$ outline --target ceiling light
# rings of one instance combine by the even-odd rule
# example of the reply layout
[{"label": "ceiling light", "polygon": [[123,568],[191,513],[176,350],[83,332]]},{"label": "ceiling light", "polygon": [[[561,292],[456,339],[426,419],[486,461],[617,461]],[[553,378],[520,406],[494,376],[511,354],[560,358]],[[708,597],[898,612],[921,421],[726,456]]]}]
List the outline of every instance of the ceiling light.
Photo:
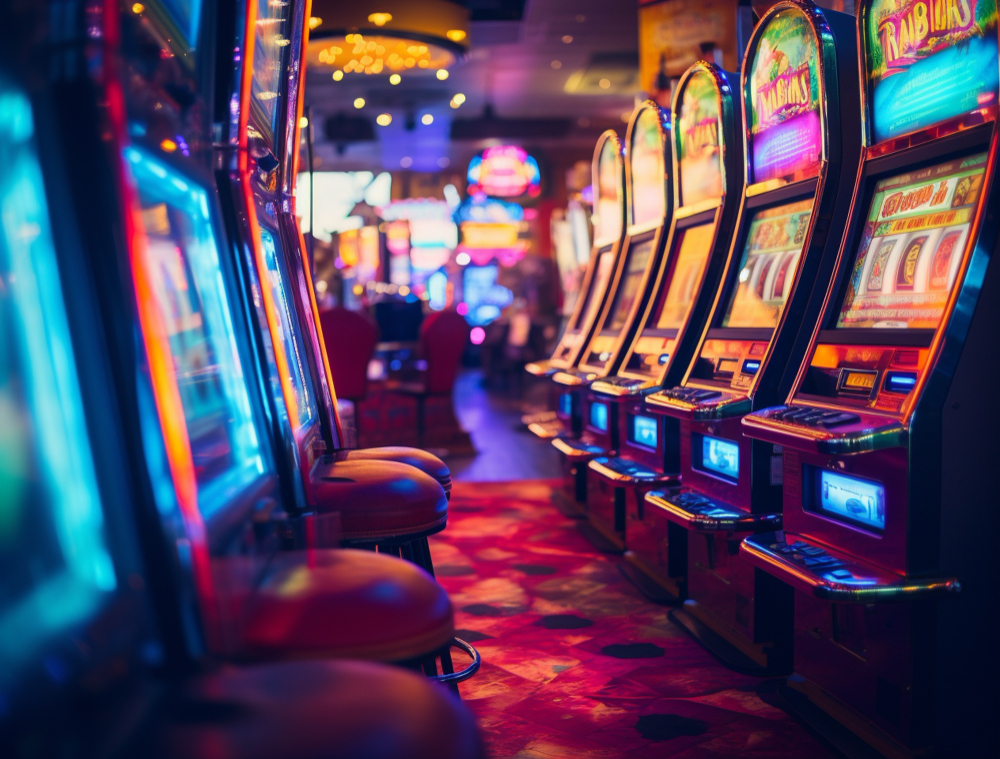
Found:
[{"label": "ceiling light", "polygon": [[563,43],[567,44],[571,44],[573,41],[573,37],[570,35],[565,35],[561,38]]},{"label": "ceiling light", "polygon": [[452,100],[459,105],[463,104],[466,100],[466,96],[462,93],[457,93],[453,96]]},{"label": "ceiling light", "polygon": [[393,16],[389,13],[381,12],[369,14],[368,21],[374,24],[378,27],[381,27],[392,20]]},{"label": "ceiling light", "polygon": [[599,82],[599,86],[603,89],[608,89],[612,86],[610,80],[606,78],[602,78]]},{"label": "ceiling light", "polygon": [[133,13],[137,14],[142,14],[145,9],[144,5],[140,3],[135,3],[132,7]]},{"label": "ceiling light", "polygon": [[323,21],[322,18],[314,16],[309,17],[308,25],[310,30],[314,30],[321,25]]},{"label": "ceiling light", "polygon": [[171,139],[167,138],[162,140],[160,144],[161,149],[167,152],[174,152],[178,146],[176,142]]},{"label": "ceiling light", "polygon": [[558,60],[553,60],[550,65],[552,69],[559,70],[562,66],[562,62]]},{"label": "ceiling light", "polygon": [[341,81],[344,76],[344,71],[338,70],[333,72],[332,77],[333,81]]},{"label": "ceiling light", "polygon": [[359,110],[365,106],[365,99],[359,97],[354,100],[354,107]]},{"label": "ceiling light", "polygon": [[459,29],[450,29],[446,33],[447,38],[452,41],[457,43],[463,41],[467,36],[466,31]]},{"label": "ceiling light", "polygon": [[445,69],[439,69],[436,73],[436,79],[443,81],[449,78],[449,72]]},{"label": "ceiling light", "polygon": [[461,103],[458,102],[454,99],[452,99],[449,104],[452,109],[456,109],[460,107]]},{"label": "ceiling light", "polygon": [[398,74],[392,74],[389,79],[390,85],[398,85],[401,81],[401,76]]},{"label": "ceiling light", "polygon": [[376,123],[380,126],[388,126],[392,120],[392,116],[388,113],[383,113],[378,115],[376,119]]},{"label": "ceiling light", "polygon": [[406,169],[411,167],[413,162],[412,157],[407,156],[400,159],[400,164],[402,168]]},{"label": "ceiling light", "polygon": [[299,120],[299,128],[302,129],[308,127],[309,121],[306,116],[302,116]]},{"label": "ceiling light", "polygon": [[434,119],[432,114],[426,113],[421,118],[421,123],[425,125],[429,125],[433,123]]},{"label": "ceiling light", "polygon": [[468,265],[471,261],[471,256],[467,253],[463,251],[463,252],[458,253],[455,260],[458,265],[463,266]]}]

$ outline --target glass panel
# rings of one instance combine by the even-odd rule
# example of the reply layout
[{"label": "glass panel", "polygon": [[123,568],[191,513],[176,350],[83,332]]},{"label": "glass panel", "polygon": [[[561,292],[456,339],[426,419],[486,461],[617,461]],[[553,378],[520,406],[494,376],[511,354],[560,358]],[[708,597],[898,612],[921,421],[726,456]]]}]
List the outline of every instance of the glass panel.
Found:
[{"label": "glass panel", "polygon": [[21,665],[54,635],[92,616],[105,594],[117,588],[114,567],[104,537],[102,512],[51,231],[29,100],[0,77],[0,205],[0,524],[0,691],[9,688]]},{"label": "glass panel", "polygon": [[125,152],[138,186],[143,225],[149,242],[141,252],[155,307],[164,327],[172,358],[197,480],[200,511],[206,515],[215,512],[264,471],[263,453],[251,409],[246,377],[243,372],[219,256],[218,243],[209,211],[207,192],[141,150],[129,147]]},{"label": "glass panel", "polygon": [[630,310],[639,293],[639,289],[648,262],[653,251],[654,239],[630,245],[622,278],[618,285],[612,310],[611,323],[604,328],[619,331],[624,327]]},{"label": "glass panel", "polygon": [[605,292],[611,277],[614,258],[611,251],[606,251],[599,254],[596,270],[592,278],[586,295],[586,299],[582,308],[580,321],[575,325],[578,330],[591,322],[594,317]]},{"label": "glass panel", "polygon": [[675,136],[680,175],[681,205],[692,205],[709,198],[720,198],[723,193],[723,179],[720,149],[721,116],[719,110],[719,94],[712,76],[706,71],[697,71],[687,81],[682,94]]},{"label": "glass panel", "polygon": [[881,180],[876,185],[848,288],[837,323],[837,327],[912,328],[937,328],[963,258],[976,205],[982,190],[987,155],[983,153],[965,159]]},{"label": "glass panel", "polygon": [[622,208],[621,188],[622,164],[621,157],[613,140],[607,139],[602,146],[598,162],[597,181],[594,190],[596,197],[594,219],[594,240],[606,243],[620,238],[622,228],[621,224]]},{"label": "glass panel", "polygon": [[813,198],[756,212],[750,223],[740,267],[738,286],[734,288],[721,327],[773,328],[777,325],[794,282],[812,211]]},{"label": "glass panel", "polygon": [[710,223],[684,230],[677,255],[677,259],[659,317],[655,323],[657,329],[680,329],[686,320],[704,276],[715,228],[714,224]]},{"label": "glass panel", "polygon": [[250,136],[263,138],[272,151],[278,152],[277,134],[280,111],[278,107],[280,100],[279,96],[282,84],[282,74],[286,68],[286,58],[290,49],[291,3],[271,0],[258,0],[254,50],[253,73],[251,81],[251,106],[249,126]]},{"label": "glass panel", "polygon": [[287,291],[283,267],[279,266],[278,257],[282,254],[277,250],[278,240],[267,228],[261,227],[260,231],[263,255],[268,272],[268,282],[278,313],[278,327],[288,365],[292,387],[295,397],[299,427],[307,425],[318,416],[318,408],[312,393],[313,379],[307,368],[302,349],[303,341],[299,321],[293,313],[290,297]]},{"label": "glass panel", "polygon": [[655,222],[661,223],[666,213],[665,178],[666,172],[665,165],[664,146],[658,122],[662,115],[657,107],[644,107],[637,118],[633,128],[630,157],[632,224],[639,225]]}]

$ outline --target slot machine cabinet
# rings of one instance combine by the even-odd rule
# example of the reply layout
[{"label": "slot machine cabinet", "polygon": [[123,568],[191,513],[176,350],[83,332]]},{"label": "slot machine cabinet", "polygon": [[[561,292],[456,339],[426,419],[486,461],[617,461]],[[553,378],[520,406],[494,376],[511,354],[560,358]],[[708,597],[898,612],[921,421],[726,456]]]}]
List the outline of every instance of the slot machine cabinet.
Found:
[{"label": "slot machine cabinet", "polygon": [[814,294],[815,283],[828,283],[848,208],[860,149],[856,50],[853,17],[819,8],[807,0],[773,5],[757,26],[744,59],[742,74],[746,184],[726,269],[699,342],[680,385],[646,396],[645,410],[678,419],[681,489],[649,492],[645,506],[688,530],[687,602],[672,616],[726,662],[750,670],[787,672],[790,666],[790,593],[766,573],[759,572],[739,556],[739,542],[746,534],[767,531],[780,522],[780,448],[743,438],[740,419],[750,411],[786,398],[822,302],[822,292]]},{"label": "slot machine cabinet", "polygon": [[[860,5],[858,17],[864,105],[864,151],[849,219],[818,323],[785,404],[749,414],[742,423],[748,437],[783,448],[783,530],[747,537],[740,552],[756,569],[794,589],[794,674],[788,682],[791,701],[809,718],[822,712],[887,756],[937,751],[950,757],[991,754],[997,668],[994,626],[985,622],[997,603],[989,583],[997,524],[992,433],[1000,419],[996,404],[986,401],[1000,365],[996,353],[997,320],[1000,316],[1000,275],[994,258],[997,234],[998,62],[997,12],[994,3],[911,3],[904,6],[873,0]],[[925,12],[930,35],[906,40],[898,37],[913,14]]]},{"label": "slot machine cabinet", "polygon": [[[598,140],[592,163],[593,188],[596,195],[594,206],[594,242],[581,290],[572,314],[550,359],[527,364],[525,370],[534,376],[551,378],[555,373],[575,366],[590,339],[609,292],[609,285],[623,247],[626,209],[626,185],[623,145],[614,130],[606,130]],[[578,436],[582,430],[578,394],[554,383],[550,388],[555,417],[528,421],[529,431],[543,439],[551,439],[560,434]]]},{"label": "slot machine cabinet", "polygon": [[[617,408],[591,391],[591,382],[596,378],[614,372],[631,338],[638,316],[644,308],[662,255],[672,212],[671,147],[669,115],[652,100],[637,106],[631,117],[626,136],[627,227],[622,250],[608,287],[608,295],[597,319],[592,335],[583,349],[577,366],[555,372],[552,382],[571,391],[580,408],[581,432],[578,438],[558,437],[551,442],[559,452],[564,472],[573,471],[588,491],[594,484],[587,475],[587,464],[597,456],[607,456],[617,445]],[[623,549],[624,525],[615,513],[614,494],[611,490],[610,508],[604,509],[604,499],[599,496],[596,510],[591,510],[589,494],[585,495],[585,511],[590,524],[587,533],[599,547],[617,552]]]},{"label": "slot machine cabinet", "polygon": [[[738,84],[738,76],[701,61],[684,73],[677,86],[672,110],[674,209],[670,230],[648,303],[616,373],[593,382],[592,394],[617,408],[617,457],[598,457],[588,464],[588,510],[609,512],[617,502],[625,512],[626,574],[649,596],[662,600],[682,598],[686,563],[684,529],[663,518],[659,510],[645,509],[644,495],[651,489],[674,486],[679,481],[678,421],[671,417],[647,413],[642,398],[664,386],[671,387],[680,381],[710,310],[729,249],[743,181]],[[668,534],[676,534],[676,542],[669,541]]]}]

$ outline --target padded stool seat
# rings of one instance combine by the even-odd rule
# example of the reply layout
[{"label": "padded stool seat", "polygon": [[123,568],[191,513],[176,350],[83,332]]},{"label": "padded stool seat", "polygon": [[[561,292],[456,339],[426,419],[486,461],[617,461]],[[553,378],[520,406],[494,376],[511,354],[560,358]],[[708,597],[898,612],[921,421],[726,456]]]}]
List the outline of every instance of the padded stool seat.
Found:
[{"label": "padded stool seat", "polygon": [[162,701],[156,717],[125,755],[170,759],[218,759],[222,758],[257,759],[394,759],[482,759],[484,751],[474,720],[468,710],[442,687],[404,669],[363,662],[331,662],[319,661],[242,667],[228,667],[181,682]]},{"label": "padded stool seat", "polygon": [[394,557],[363,550],[335,549],[278,554],[255,594],[243,632],[243,653],[250,658],[282,659],[321,658],[350,658],[389,662],[407,662],[421,659],[450,646],[454,633],[453,610],[446,591],[425,572],[413,564]]},{"label": "padded stool seat", "polygon": [[433,478],[441,485],[450,500],[452,481],[449,467],[438,457],[421,449],[403,446],[383,446],[363,449],[354,449],[342,452],[340,460],[355,461],[393,461],[405,464],[419,470]]},{"label": "padded stool seat", "polygon": [[341,535],[344,540],[373,542],[410,539],[435,533],[443,529],[447,521],[448,501],[443,489],[435,479],[412,467],[393,460],[363,460],[319,461],[313,469],[311,480],[317,507],[322,513],[337,512],[340,517]]}]

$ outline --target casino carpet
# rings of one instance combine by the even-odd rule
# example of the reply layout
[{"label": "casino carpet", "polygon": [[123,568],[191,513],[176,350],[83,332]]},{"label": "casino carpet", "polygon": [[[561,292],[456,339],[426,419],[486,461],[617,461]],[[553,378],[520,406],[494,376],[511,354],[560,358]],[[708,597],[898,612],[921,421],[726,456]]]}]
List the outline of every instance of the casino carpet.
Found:
[{"label": "casino carpet", "polygon": [[494,759],[544,757],[599,759],[653,757],[831,757],[829,751],[786,713],[768,703],[778,683],[729,671],[666,619],[666,608],[649,602],[619,574],[615,557],[598,553],[551,503],[551,480],[485,483],[455,483],[448,528],[431,543],[438,576],[457,609],[458,636],[476,644],[484,659],[481,671],[461,688],[463,698],[477,715]]}]

